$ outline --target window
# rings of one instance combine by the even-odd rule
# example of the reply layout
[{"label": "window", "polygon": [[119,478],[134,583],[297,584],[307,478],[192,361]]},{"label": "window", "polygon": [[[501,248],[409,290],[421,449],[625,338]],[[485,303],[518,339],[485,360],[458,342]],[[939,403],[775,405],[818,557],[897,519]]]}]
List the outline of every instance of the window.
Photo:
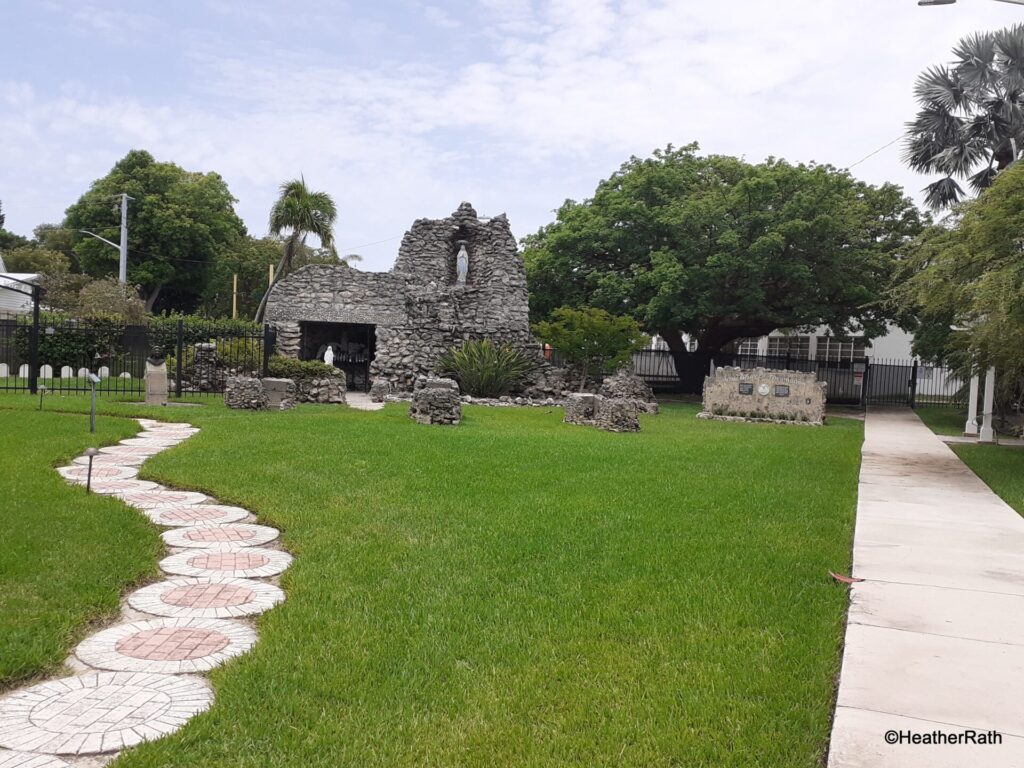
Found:
[{"label": "window", "polygon": [[857,360],[861,361],[865,359],[865,343],[863,337],[842,337],[820,336],[817,339],[817,349],[816,356],[819,361],[841,362]]},{"label": "window", "polygon": [[756,356],[758,353],[758,339],[745,339],[739,342],[737,349],[737,354],[743,356]]},{"label": "window", "polygon": [[774,336],[768,338],[768,355],[774,357],[786,357],[805,360],[809,358],[810,341],[810,337],[806,336]]}]

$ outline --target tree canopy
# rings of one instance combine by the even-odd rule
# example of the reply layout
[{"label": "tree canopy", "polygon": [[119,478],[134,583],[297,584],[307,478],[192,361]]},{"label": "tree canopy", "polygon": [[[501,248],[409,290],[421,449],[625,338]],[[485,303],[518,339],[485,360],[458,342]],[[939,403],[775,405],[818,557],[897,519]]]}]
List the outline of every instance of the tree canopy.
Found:
[{"label": "tree canopy", "polygon": [[1012,389],[1020,391],[1024,380],[1024,166],[1017,165],[1001,174],[979,198],[961,206],[947,226],[930,227],[912,245],[895,289],[896,296],[919,323],[915,336],[915,353],[974,372],[996,365],[1005,395]]},{"label": "tree canopy", "polygon": [[[7,251],[27,245],[29,243],[28,239],[4,229],[5,221],[5,215],[2,210],[2,204],[0,204],[0,252],[6,260]],[[14,271],[9,266],[9,270]]]},{"label": "tree canopy", "polygon": [[934,209],[945,208],[964,199],[965,193],[957,180],[966,180],[976,193],[990,187],[997,174],[1017,160],[1024,149],[1024,23],[995,32],[976,33],[963,38],[953,50],[954,61],[949,65],[931,66],[917,80],[915,92],[920,108],[914,120],[908,123],[904,159],[913,170],[942,176],[925,188],[927,202]]},{"label": "tree canopy", "polygon": [[884,300],[899,248],[922,228],[919,212],[897,185],[874,187],[828,165],[794,165],[772,158],[758,165],[721,155],[700,156],[696,144],[677,149],[670,146],[645,159],[631,158],[584,202],[567,201],[557,212],[557,220],[526,239],[524,252],[531,292],[531,312],[535,320],[544,320],[555,308],[592,306],[635,318],[645,330],[662,335],[679,362],[687,353],[681,334],[697,340],[704,352],[714,353],[733,339],[762,336],[777,328],[828,325],[839,334],[857,323],[869,336],[882,333],[888,314]]},{"label": "tree canopy", "polygon": [[139,286],[147,310],[155,309],[162,290],[172,289],[180,307],[189,297],[193,306],[202,294],[213,261],[222,250],[229,247],[245,234],[245,227],[233,209],[234,199],[219,174],[187,171],[172,163],[156,161],[147,151],[132,150],[115,165],[109,174],[93,183],[89,190],[67,210],[64,226],[76,234],[74,247],[85,273],[97,277],[117,275],[118,251],[77,231],[88,230],[113,242],[118,242],[120,221],[119,195],[126,192],[131,198],[128,210],[128,283]]},{"label": "tree canopy", "polygon": [[627,363],[632,353],[643,348],[650,339],[644,335],[636,321],[629,317],[615,316],[601,309],[590,307],[578,310],[562,306],[552,312],[552,320],[539,322],[532,328],[541,340],[553,346],[580,375],[581,391],[585,386],[589,376],[611,371]]}]

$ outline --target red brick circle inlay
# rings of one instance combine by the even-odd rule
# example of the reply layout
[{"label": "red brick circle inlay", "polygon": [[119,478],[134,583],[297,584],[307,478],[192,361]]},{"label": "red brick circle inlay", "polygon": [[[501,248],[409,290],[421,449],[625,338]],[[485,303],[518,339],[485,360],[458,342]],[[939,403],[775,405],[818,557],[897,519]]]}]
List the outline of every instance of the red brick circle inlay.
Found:
[{"label": "red brick circle inlay", "polygon": [[119,653],[135,658],[156,661],[181,661],[206,657],[225,648],[230,642],[228,637],[214,630],[185,627],[167,627],[143,631],[121,639],[114,646]]},{"label": "red brick circle inlay", "polygon": [[255,593],[250,589],[228,584],[215,584],[181,585],[162,594],[161,599],[164,603],[181,607],[200,608],[223,608],[244,605],[255,598]]},{"label": "red brick circle inlay", "polygon": [[250,539],[255,535],[253,529],[218,527],[209,527],[207,528],[198,528],[187,531],[184,535],[188,540],[199,542],[233,542],[244,541]]},{"label": "red brick circle inlay", "polygon": [[224,510],[212,509],[206,507],[199,506],[192,508],[184,508],[162,513],[162,517],[168,520],[181,521],[205,521],[218,519],[224,517]]},{"label": "red brick circle inlay", "polygon": [[261,567],[270,562],[269,558],[265,555],[257,553],[235,552],[200,554],[188,559],[187,564],[192,567],[213,570],[222,570],[227,571],[253,569]]}]

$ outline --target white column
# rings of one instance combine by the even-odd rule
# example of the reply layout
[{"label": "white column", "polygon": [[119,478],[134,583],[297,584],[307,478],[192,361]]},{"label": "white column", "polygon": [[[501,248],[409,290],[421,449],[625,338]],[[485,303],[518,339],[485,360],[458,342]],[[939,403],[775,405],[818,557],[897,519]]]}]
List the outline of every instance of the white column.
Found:
[{"label": "white column", "polygon": [[977,417],[977,411],[979,388],[979,379],[978,375],[973,375],[970,380],[969,391],[968,413],[964,431],[964,436],[978,436],[979,432],[979,427]]},{"label": "white column", "polygon": [[993,416],[995,384],[995,367],[990,367],[986,372],[984,388],[984,399],[982,416],[983,420],[980,431],[979,443],[995,443],[995,435],[993,427]]}]

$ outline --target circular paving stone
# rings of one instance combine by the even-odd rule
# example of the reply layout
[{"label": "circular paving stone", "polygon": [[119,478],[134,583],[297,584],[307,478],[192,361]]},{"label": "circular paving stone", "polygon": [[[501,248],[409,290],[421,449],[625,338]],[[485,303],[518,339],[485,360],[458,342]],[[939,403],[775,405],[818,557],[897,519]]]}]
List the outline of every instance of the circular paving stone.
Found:
[{"label": "circular paving stone", "polygon": [[194,432],[168,431],[142,431],[133,439],[141,439],[179,443],[186,440],[194,434]]},{"label": "circular paving stone", "polygon": [[192,716],[208,708],[213,700],[213,691],[200,678],[128,672],[97,672],[43,683],[12,694],[0,700],[0,746],[49,754],[83,755],[114,751],[169,734],[181,727]]},{"label": "circular paving stone", "polygon": [[121,493],[119,497],[126,503],[137,508],[146,510],[172,506],[183,506],[203,503],[209,500],[207,496],[196,492],[165,490],[153,490]]},{"label": "circular paving stone", "polygon": [[126,493],[149,491],[153,491],[163,487],[154,482],[133,479],[96,480],[94,474],[94,479],[91,485],[91,489],[94,493],[112,495],[120,495]]},{"label": "circular paving stone", "polygon": [[246,518],[249,514],[248,510],[240,507],[212,504],[197,504],[197,505],[165,507],[146,511],[150,520],[159,525],[175,527],[232,523]]},{"label": "circular paving stone", "polygon": [[166,531],[161,535],[166,544],[171,547],[202,548],[219,547],[226,544],[238,547],[262,545],[277,538],[279,531],[275,528],[255,524],[238,523],[222,525],[202,525],[178,528]]},{"label": "circular paving stone", "polygon": [[[126,480],[135,478],[138,472],[138,468],[104,464],[100,466],[94,465],[91,473],[93,481]],[[74,465],[67,467],[61,467],[57,469],[58,473],[68,481],[85,483],[89,475],[89,469],[87,465]]]},{"label": "circular paving stone", "polygon": [[[100,454],[93,457],[93,467],[104,465],[113,466],[130,466],[139,467],[149,456],[125,457],[107,454]],[[72,459],[72,464],[82,466],[88,466],[89,460],[88,456],[79,456]]]},{"label": "circular paving stone", "polygon": [[114,445],[112,446],[106,446],[99,449],[101,454],[119,457],[149,457],[166,449],[161,446],[130,446]]},{"label": "circular paving stone", "polygon": [[70,768],[70,764],[59,758],[49,755],[44,755],[0,749],[0,768]]},{"label": "circular paving stone", "polygon": [[247,548],[188,551],[171,555],[160,562],[161,569],[170,574],[201,577],[226,576],[240,578],[262,578],[279,574],[289,567],[292,561],[291,555],[282,551],[263,548]]},{"label": "circular paving stone", "polygon": [[128,604],[137,610],[160,616],[206,618],[230,618],[261,613],[284,599],[284,594],[278,587],[264,582],[228,577],[206,578],[175,578],[144,587],[128,596]]},{"label": "circular paving stone", "polygon": [[101,669],[170,674],[191,673],[208,671],[232,657],[247,652],[258,640],[255,631],[241,623],[222,619],[190,618],[161,618],[119,625],[100,632],[82,642],[75,651],[76,656],[85,663]]},{"label": "circular paving stone", "polygon": [[119,445],[136,447],[153,447],[157,448],[170,447],[174,446],[182,442],[186,438],[168,437],[170,438],[147,437],[135,437],[125,439],[120,441]]}]

